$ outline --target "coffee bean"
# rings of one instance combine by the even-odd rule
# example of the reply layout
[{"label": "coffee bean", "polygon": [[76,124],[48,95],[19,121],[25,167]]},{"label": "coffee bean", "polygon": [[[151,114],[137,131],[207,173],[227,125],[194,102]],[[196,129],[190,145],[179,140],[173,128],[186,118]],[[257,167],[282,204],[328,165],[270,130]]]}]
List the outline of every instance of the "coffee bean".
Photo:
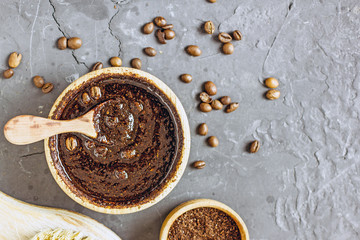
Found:
[{"label": "coffee bean", "polygon": [[211,81],[207,81],[206,83],[205,81],[204,87],[206,92],[211,96],[216,95],[217,91],[216,85]]},{"label": "coffee bean", "polygon": [[91,71],[94,71],[99,70],[103,68],[103,66],[102,62],[98,62],[94,64]]},{"label": "coffee bean", "polygon": [[36,87],[41,88],[43,87],[45,83],[44,79],[40,76],[34,76],[33,78],[33,82]]},{"label": "coffee bean", "polygon": [[101,97],[102,93],[101,95],[101,89],[97,86],[93,86],[92,88],[91,86],[90,93],[90,94],[93,99],[97,100]]},{"label": "coffee bean", "polygon": [[14,68],[18,67],[18,66],[20,63],[22,59],[22,54],[16,53],[18,52],[14,52],[12,53],[11,53],[9,57],[8,62],[10,68]]},{"label": "coffee bean", "polygon": [[165,34],[162,30],[158,29],[156,32],[156,36],[158,40],[161,44],[166,44],[165,38]]},{"label": "coffee bean", "polygon": [[54,87],[52,83],[45,83],[42,88],[42,92],[44,93],[48,93],[52,91]]},{"label": "coffee bean", "polygon": [[231,98],[228,96],[224,96],[220,98],[220,102],[224,105],[227,105],[231,103]]},{"label": "coffee bean", "polygon": [[94,151],[94,155],[97,157],[105,157],[108,151],[108,148],[104,146],[99,146],[95,148]]},{"label": "coffee bean", "polygon": [[221,110],[223,108],[223,104],[218,100],[214,100],[211,104],[211,107],[215,110]]},{"label": "coffee bean", "polygon": [[132,67],[137,69],[141,69],[142,65],[142,63],[140,59],[139,58],[135,58],[131,60],[131,65]]},{"label": "coffee bean", "polygon": [[120,67],[122,65],[122,61],[121,58],[117,57],[112,57],[110,60],[110,64],[114,67]]},{"label": "coffee bean", "polygon": [[255,153],[259,150],[260,146],[260,145],[259,141],[256,140],[252,142],[250,146],[249,151],[251,153]]},{"label": "coffee bean", "polygon": [[196,161],[191,165],[195,168],[200,169],[204,168],[206,164],[205,163],[204,161],[198,160],[200,161]]},{"label": "coffee bean", "polygon": [[279,98],[280,96],[280,91],[273,89],[269,90],[266,92],[266,97],[270,100],[274,100]]},{"label": "coffee bean", "polygon": [[169,24],[162,26],[162,29],[165,29],[163,30],[168,29],[173,29],[173,24]]},{"label": "coffee bean", "polygon": [[215,27],[212,21],[207,21],[206,23],[205,21],[204,27],[204,31],[209,34],[213,34],[215,30]]},{"label": "coffee bean", "polygon": [[67,48],[67,38],[65,37],[60,37],[57,42],[57,45],[58,49],[63,50]]},{"label": "coffee bean", "polygon": [[225,43],[227,43],[231,41],[232,39],[231,35],[227,33],[223,32],[221,33],[219,33],[218,38],[220,41],[220,42]]},{"label": "coffee bean", "polygon": [[222,48],[223,52],[223,53],[228,55],[233,53],[234,52],[234,48],[233,44],[229,42],[230,43],[225,43]]},{"label": "coffee bean", "polygon": [[205,92],[201,92],[203,93],[200,93],[199,97],[201,101],[205,103],[209,103],[209,105],[212,101],[211,97]]},{"label": "coffee bean", "polygon": [[199,56],[203,53],[202,52],[198,46],[194,45],[191,45],[187,46],[186,50],[189,55],[194,56]]},{"label": "coffee bean", "polygon": [[7,79],[11,78],[14,74],[14,73],[13,69],[8,69],[3,72],[3,77]]},{"label": "coffee bean", "polygon": [[199,135],[203,135],[203,136],[207,135],[208,131],[208,127],[206,123],[203,123],[199,125],[198,129],[198,133]]},{"label": "coffee bean", "polygon": [[152,57],[156,55],[157,53],[157,52],[154,48],[150,47],[148,47],[144,49],[144,51],[147,55]]},{"label": "coffee bean", "polygon": [[70,151],[71,151],[75,150],[78,145],[78,143],[76,137],[71,136],[71,137],[66,138],[65,144],[67,149]]},{"label": "coffee bean", "polygon": [[174,38],[175,36],[175,32],[173,30],[167,29],[165,31],[164,29],[165,38],[166,40],[170,40]]},{"label": "coffee bean", "polygon": [[239,106],[239,103],[235,102],[234,102],[232,103],[231,103],[226,107],[225,112],[228,113],[235,111]]},{"label": "coffee bean", "polygon": [[213,3],[217,2],[215,1],[217,0],[208,0],[208,2]]},{"label": "coffee bean", "polygon": [[157,27],[162,27],[166,25],[166,23],[167,23],[165,18],[160,16],[159,16],[155,18],[154,21],[155,25],[159,26]]},{"label": "coffee bean", "polygon": [[279,83],[277,79],[272,77],[268,78],[265,80],[265,83],[266,87],[271,88],[277,88],[279,85]]},{"label": "coffee bean", "polygon": [[181,81],[182,81],[186,83],[190,83],[192,80],[192,76],[189,74],[182,74],[180,77]]},{"label": "coffee bean", "polygon": [[91,100],[91,99],[88,93],[84,92],[82,95],[82,99],[81,97],[83,103],[88,104]]},{"label": "coffee bean", "polygon": [[200,111],[205,112],[210,112],[212,109],[211,105],[207,103],[201,103],[199,107],[200,109]]},{"label": "coffee bean", "polygon": [[207,141],[208,145],[212,147],[217,147],[219,145],[219,141],[217,137],[213,136],[212,136],[208,138]]},{"label": "coffee bean", "polygon": [[147,34],[151,34],[153,32],[154,28],[154,24],[151,22],[148,23],[143,26],[143,33]]},{"label": "coffee bean", "polygon": [[82,41],[81,39],[77,37],[75,37],[68,39],[67,44],[67,46],[71,49],[77,49],[81,47],[82,45]]},{"label": "coffee bean", "polygon": [[233,38],[236,40],[242,40],[242,34],[239,30],[235,30],[233,33]]}]

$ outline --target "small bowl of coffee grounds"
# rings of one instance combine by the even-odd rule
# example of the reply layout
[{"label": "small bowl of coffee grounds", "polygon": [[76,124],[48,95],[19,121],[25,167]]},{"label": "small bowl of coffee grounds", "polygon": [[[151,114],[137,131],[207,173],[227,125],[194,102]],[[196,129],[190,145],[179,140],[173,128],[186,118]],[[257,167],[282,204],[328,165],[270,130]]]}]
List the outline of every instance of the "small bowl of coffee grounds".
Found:
[{"label": "small bowl of coffee grounds", "polygon": [[219,240],[249,240],[249,234],[246,226],[244,222],[236,212],[226,205],[217,201],[209,199],[196,199],[184,203],[175,208],[167,217],[163,223],[160,235],[160,240],[186,240],[191,239],[198,240],[196,239]]}]

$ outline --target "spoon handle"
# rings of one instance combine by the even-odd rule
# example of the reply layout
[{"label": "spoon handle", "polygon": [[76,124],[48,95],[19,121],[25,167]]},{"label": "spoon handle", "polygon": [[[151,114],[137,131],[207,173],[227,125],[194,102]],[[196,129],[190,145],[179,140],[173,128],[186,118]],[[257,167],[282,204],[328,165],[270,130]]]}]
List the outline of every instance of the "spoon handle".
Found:
[{"label": "spoon handle", "polygon": [[22,115],[15,117],[8,121],[4,127],[4,134],[7,140],[12,143],[18,145],[23,145],[33,143],[44,139],[57,134],[68,132],[78,132],[83,133],[89,136],[94,138],[96,137],[96,133],[92,119],[93,115],[90,111],[88,114],[86,114],[79,118],[71,120],[55,120],[29,115]]}]

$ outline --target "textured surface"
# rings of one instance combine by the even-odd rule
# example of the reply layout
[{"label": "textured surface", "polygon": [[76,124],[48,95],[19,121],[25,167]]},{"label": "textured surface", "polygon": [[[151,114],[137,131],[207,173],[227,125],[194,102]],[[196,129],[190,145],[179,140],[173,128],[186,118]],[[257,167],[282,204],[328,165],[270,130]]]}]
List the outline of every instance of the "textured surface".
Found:
[{"label": "textured surface", "polygon": [[[49,0],[17,1],[5,0],[0,2],[0,44],[0,69],[5,70],[8,55],[13,51],[22,52],[23,59],[13,78],[0,80],[0,122],[2,127],[9,118],[19,114],[34,114],[46,117],[53,102],[71,80],[85,74],[95,61],[106,62],[111,56],[120,55],[127,67],[131,58],[138,57],[143,60],[143,69],[160,78],[172,88],[183,103],[188,115],[193,135],[190,162],[201,159],[208,163],[204,170],[195,170],[188,167],[181,181],[168,197],[150,209],[130,215],[114,216],[95,213],[78,205],[64,194],[56,184],[47,167],[41,142],[26,146],[12,146],[0,134],[0,190],[27,202],[74,210],[93,217],[111,228],[124,239],[157,239],[162,222],[169,211],[183,201],[196,198],[213,198],[229,205],[242,216],[248,227],[252,239],[360,239],[360,201],[359,152],[360,142],[358,138],[360,113],[359,103],[360,81],[360,4],[358,0],[336,0],[254,1],[220,0],[213,5],[203,0],[163,1],[85,1]],[[227,115],[220,111],[206,114],[198,112],[196,97],[201,88],[201,82],[211,80],[217,84],[219,95],[228,95],[241,103],[238,111]],[[241,30],[244,36],[243,40],[235,43],[235,54],[228,56],[222,55],[216,38],[202,33],[199,29],[205,20],[212,20],[218,27],[218,31]],[[176,38],[160,46],[152,35],[144,35],[140,32],[141,26],[159,14],[175,25]],[[280,79],[281,98],[275,101],[264,100],[263,78],[270,76]],[[55,47],[56,39],[63,35],[83,38],[83,47],[73,52],[69,50],[60,51]],[[220,145],[214,149],[206,146],[205,138],[195,134],[196,125],[205,121],[209,126],[209,134],[219,137]],[[39,74],[56,85],[52,93],[45,95],[31,83],[31,76]],[[202,57],[192,58],[184,53],[184,46],[197,43],[203,51]],[[251,155],[245,152],[245,145],[256,137],[262,144],[259,153]],[[146,57],[141,50],[149,45],[163,52],[152,58]],[[189,85],[179,82],[178,75],[189,72],[195,78]]]}]

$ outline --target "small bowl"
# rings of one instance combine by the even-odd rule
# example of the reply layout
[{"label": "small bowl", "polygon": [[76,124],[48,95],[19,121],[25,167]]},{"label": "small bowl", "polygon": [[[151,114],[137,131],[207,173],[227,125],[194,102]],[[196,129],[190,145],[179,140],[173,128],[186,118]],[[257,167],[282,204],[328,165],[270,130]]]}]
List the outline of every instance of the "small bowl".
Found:
[{"label": "small bowl", "polygon": [[171,178],[169,178],[165,185],[158,191],[157,195],[146,201],[137,204],[118,206],[111,206],[103,205],[93,202],[83,195],[77,192],[77,189],[64,181],[61,175],[56,168],[51,154],[49,138],[44,140],[45,146],[45,153],[47,162],[52,175],[59,186],[68,196],[81,205],[92,210],[103,213],[112,214],[124,214],[136,212],[147,208],[155,204],[167,196],[180,180],[186,167],[190,151],[190,133],[188,120],[184,109],[180,101],[172,90],[163,82],[154,76],[143,71],[131,68],[119,67],[112,67],[90,72],[81,77],[72,83],[62,92],[53,105],[49,114],[49,118],[53,117],[56,110],[66,99],[70,97],[72,92],[78,89],[92,79],[102,77],[112,77],[127,76],[140,78],[161,90],[173,105],[180,119],[182,133],[183,135],[182,149],[179,149],[180,157],[178,163],[175,167],[175,171]]},{"label": "small bowl", "polygon": [[240,216],[232,209],[226,205],[220,202],[214,200],[208,199],[194,199],[196,200],[191,200],[183,203],[178,206],[170,212],[164,221],[161,228],[160,235],[160,240],[167,240],[168,238],[169,231],[172,225],[176,219],[186,212],[193,209],[204,207],[214,208],[222,211],[231,217],[235,222],[240,231],[241,236],[241,240],[249,240],[249,234],[246,226],[244,222]]}]

